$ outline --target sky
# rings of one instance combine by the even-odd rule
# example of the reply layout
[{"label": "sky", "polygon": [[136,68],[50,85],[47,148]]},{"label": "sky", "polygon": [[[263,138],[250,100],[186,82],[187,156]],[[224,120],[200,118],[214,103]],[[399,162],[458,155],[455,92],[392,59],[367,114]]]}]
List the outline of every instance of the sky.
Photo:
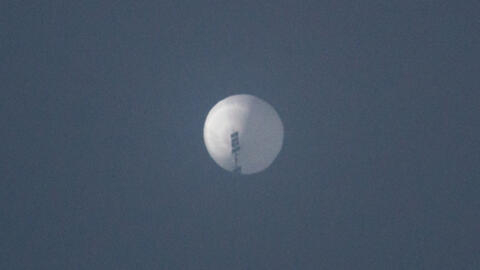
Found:
[{"label": "sky", "polygon": [[[468,269],[480,269],[480,62],[480,5],[479,1],[342,1],[3,1],[0,5],[0,141],[0,269]],[[203,142],[203,126],[207,113],[219,100],[234,94],[254,94],[271,104],[281,117],[285,131],[283,148],[275,161],[265,172],[239,177],[220,168],[209,156]]]}]

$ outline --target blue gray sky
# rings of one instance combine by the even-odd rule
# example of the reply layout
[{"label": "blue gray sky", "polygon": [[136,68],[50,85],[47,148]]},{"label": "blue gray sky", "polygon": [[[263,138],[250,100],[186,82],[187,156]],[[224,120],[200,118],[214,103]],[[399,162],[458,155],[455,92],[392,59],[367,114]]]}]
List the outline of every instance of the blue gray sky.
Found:
[{"label": "blue gray sky", "polygon": [[[0,139],[0,269],[396,269],[480,269],[480,126],[480,19],[479,1],[334,1],[3,1],[0,5]],[[240,178],[221,169],[210,158],[203,143],[202,131],[205,118],[212,105],[229,95],[242,93],[259,96],[277,109],[285,127],[284,147],[274,164],[263,173]]]}]

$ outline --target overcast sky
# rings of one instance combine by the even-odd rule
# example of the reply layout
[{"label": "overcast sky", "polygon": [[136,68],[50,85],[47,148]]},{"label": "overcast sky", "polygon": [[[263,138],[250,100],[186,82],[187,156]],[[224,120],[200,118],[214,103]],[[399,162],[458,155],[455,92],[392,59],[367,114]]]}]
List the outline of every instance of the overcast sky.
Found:
[{"label": "overcast sky", "polygon": [[[3,1],[0,5],[0,131],[0,269],[8,269],[442,269],[480,269],[480,3],[476,1],[350,1]],[[284,146],[275,162],[263,173],[240,177],[223,170],[210,158],[203,143],[203,123],[210,108],[226,96],[242,93],[256,95],[275,107],[285,126]]]}]

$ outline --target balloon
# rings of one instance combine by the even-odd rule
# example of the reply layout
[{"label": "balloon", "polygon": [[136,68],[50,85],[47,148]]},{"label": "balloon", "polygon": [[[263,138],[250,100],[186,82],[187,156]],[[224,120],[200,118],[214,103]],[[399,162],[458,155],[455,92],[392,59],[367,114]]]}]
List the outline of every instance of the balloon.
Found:
[{"label": "balloon", "polygon": [[226,98],[217,103],[209,112],[206,119],[204,127],[204,141],[209,154],[217,164],[226,170],[243,174],[252,174],[262,171],[271,165],[281,150],[283,142],[283,125],[277,113],[273,107],[261,99],[251,95],[244,95],[234,95]]}]

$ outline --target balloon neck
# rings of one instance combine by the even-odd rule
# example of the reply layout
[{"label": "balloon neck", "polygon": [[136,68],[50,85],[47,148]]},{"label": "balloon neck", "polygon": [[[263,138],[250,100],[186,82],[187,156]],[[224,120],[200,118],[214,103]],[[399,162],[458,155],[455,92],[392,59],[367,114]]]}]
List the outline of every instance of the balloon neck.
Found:
[{"label": "balloon neck", "polygon": [[234,160],[234,164],[235,166],[233,170],[234,173],[241,173],[241,167],[238,163],[238,157],[240,150],[240,140],[238,131],[233,131],[235,132],[231,133],[231,141],[232,153]]}]

